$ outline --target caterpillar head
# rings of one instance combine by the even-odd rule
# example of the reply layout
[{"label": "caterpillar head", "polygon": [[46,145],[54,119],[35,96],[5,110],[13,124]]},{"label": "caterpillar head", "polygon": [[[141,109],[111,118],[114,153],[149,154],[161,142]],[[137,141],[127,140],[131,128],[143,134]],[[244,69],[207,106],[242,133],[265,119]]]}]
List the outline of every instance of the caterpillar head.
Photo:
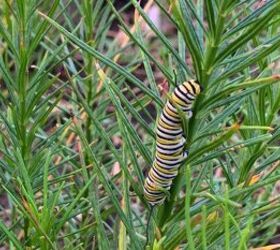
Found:
[{"label": "caterpillar head", "polygon": [[194,83],[199,87],[197,87],[199,90],[197,94],[197,95],[201,93],[202,91],[203,93],[203,89],[204,90],[202,86],[198,81],[199,80],[194,80]]},{"label": "caterpillar head", "polygon": [[194,93],[196,96],[200,94],[200,92],[204,91],[203,90],[202,87],[197,80],[192,80],[191,79],[190,84],[192,84],[195,90],[195,93]]},{"label": "caterpillar head", "polygon": [[194,96],[196,96],[200,94],[203,90],[202,86],[201,86],[197,80],[190,80],[183,83],[183,84],[186,89]]}]

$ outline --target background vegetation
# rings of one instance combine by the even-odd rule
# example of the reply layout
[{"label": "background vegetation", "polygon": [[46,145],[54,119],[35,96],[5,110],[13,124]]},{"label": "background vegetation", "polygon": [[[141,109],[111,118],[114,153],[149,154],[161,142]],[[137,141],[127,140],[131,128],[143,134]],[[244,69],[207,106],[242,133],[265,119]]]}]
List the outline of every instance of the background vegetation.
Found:
[{"label": "background vegetation", "polygon": [[[278,0],[259,1],[195,0],[149,1],[141,7],[137,1],[85,0],[54,1],[18,0],[2,0],[0,7],[0,71],[1,75],[0,112],[0,205],[0,244],[2,249],[143,249],[149,235],[148,249],[249,249],[279,243],[279,182],[280,134],[279,123],[280,93],[279,88],[280,4]],[[143,197],[143,182],[145,174],[152,164],[155,145],[154,123],[164,104],[167,91],[173,89],[176,84],[192,78],[198,79],[204,88],[194,107],[194,116],[184,125],[190,157],[183,164],[166,203],[157,208],[147,228],[147,221],[150,211]]]}]

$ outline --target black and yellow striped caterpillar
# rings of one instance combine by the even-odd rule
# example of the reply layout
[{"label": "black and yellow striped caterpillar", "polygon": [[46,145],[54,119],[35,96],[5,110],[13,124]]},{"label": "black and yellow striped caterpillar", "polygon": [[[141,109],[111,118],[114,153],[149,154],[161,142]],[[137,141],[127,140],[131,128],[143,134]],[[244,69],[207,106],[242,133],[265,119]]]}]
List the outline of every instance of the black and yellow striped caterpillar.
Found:
[{"label": "black and yellow striped caterpillar", "polygon": [[182,121],[179,114],[178,109],[181,109],[186,114],[189,119],[192,115],[192,110],[191,112],[192,105],[196,97],[200,93],[201,88],[198,82],[194,80],[189,80],[176,87],[170,98],[165,105],[163,110],[157,123],[156,134],[156,150],[155,159],[146,179],[144,186],[144,195],[147,202],[153,206],[163,203],[170,188],[173,180],[178,175],[178,169],[183,160],[187,157],[187,151],[184,151],[184,147],[186,140],[184,136],[183,136]]}]

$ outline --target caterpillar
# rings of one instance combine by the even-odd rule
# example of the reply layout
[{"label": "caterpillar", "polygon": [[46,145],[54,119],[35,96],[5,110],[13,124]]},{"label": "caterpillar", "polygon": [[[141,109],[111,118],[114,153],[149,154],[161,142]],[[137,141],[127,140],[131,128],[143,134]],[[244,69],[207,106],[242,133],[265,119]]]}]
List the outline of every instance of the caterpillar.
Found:
[{"label": "caterpillar", "polygon": [[156,152],[152,167],[149,171],[144,184],[144,196],[147,202],[152,206],[162,204],[166,198],[172,184],[173,179],[177,176],[179,167],[182,162],[188,155],[187,151],[184,151],[184,147],[186,140],[184,136],[183,136],[182,121],[179,114],[178,109],[180,109],[186,114],[189,119],[192,115],[192,111],[191,109],[196,97],[202,90],[197,80],[189,80],[176,87],[170,98],[165,105],[158,121],[157,120],[156,135]]}]

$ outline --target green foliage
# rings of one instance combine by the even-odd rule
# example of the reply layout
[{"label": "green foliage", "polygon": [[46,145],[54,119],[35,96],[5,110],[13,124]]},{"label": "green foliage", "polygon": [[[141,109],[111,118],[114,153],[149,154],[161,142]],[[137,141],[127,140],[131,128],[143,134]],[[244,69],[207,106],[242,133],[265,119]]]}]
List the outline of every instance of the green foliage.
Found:
[{"label": "green foliage", "polygon": [[[177,32],[170,34],[154,23],[147,11],[142,8],[136,0],[131,0],[120,9],[116,9],[116,1],[92,0],[47,1],[25,0],[10,1],[0,1],[0,37],[1,41],[0,74],[1,87],[0,100],[1,109],[0,118],[0,214],[0,245],[12,249],[143,249],[148,238],[147,249],[240,249],[268,245],[279,227],[279,195],[276,191],[280,173],[278,169],[280,155],[279,140],[280,77],[279,58],[280,37],[279,0],[270,0],[263,4],[257,0],[247,1],[149,1],[161,12],[159,17]],[[148,230],[146,225],[151,210],[143,198],[144,170],[151,168],[154,153],[156,120],[165,102],[159,86],[161,78],[167,81],[171,91],[177,83],[193,78],[198,79],[204,90],[195,103],[192,117],[185,126],[189,155],[173,185],[168,200],[153,213]],[[132,28],[124,18],[125,13],[135,14]],[[116,146],[116,139],[120,140],[120,147]],[[116,23],[121,26],[116,32]]]}]

